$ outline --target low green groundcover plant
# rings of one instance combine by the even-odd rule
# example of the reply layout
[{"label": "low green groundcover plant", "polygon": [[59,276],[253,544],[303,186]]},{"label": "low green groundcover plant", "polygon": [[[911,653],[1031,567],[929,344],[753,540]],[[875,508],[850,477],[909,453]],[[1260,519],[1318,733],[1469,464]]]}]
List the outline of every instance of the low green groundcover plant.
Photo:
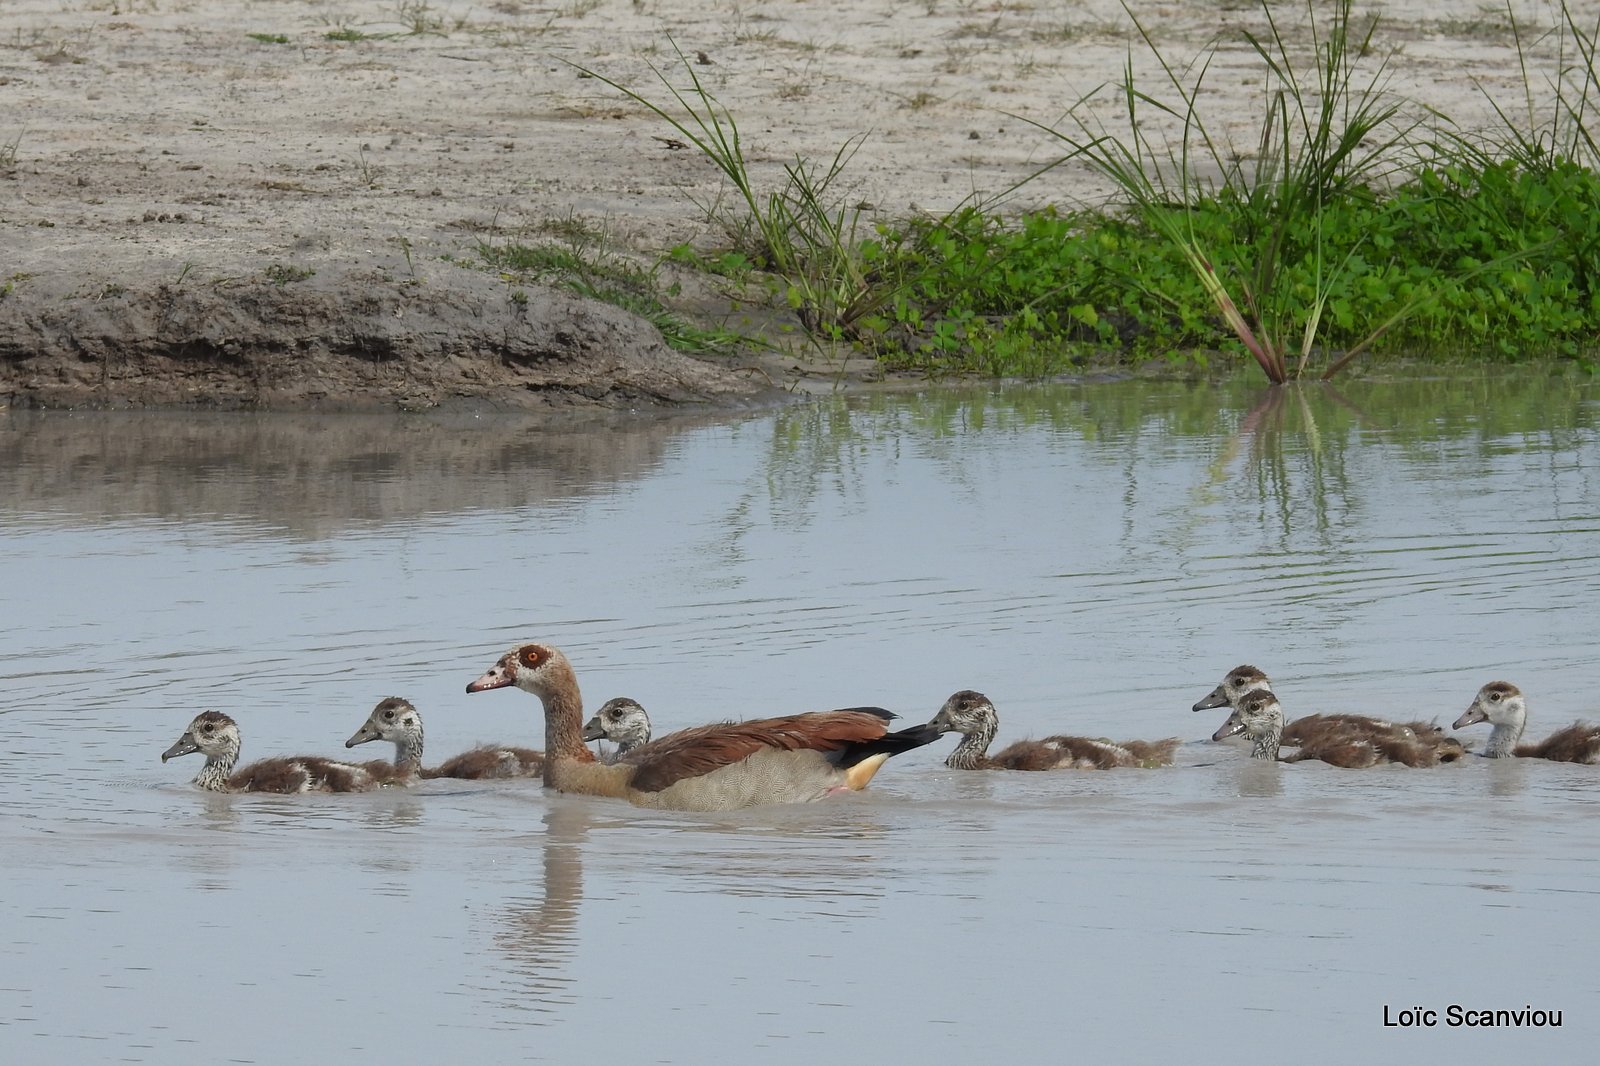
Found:
[{"label": "low green groundcover plant", "polygon": [[[661,104],[600,75],[600,80],[649,108],[720,168],[739,195],[707,213],[721,224],[722,247],[672,249],[668,257],[719,278],[733,302],[787,308],[813,344],[869,351],[887,364],[930,373],[1049,374],[1088,360],[1206,362],[1218,354],[1250,357],[1274,383],[1315,373],[1329,379],[1368,351],[1475,358],[1569,357],[1591,369],[1600,327],[1600,156],[1587,125],[1600,100],[1595,28],[1581,26],[1563,3],[1546,38],[1559,52],[1553,79],[1533,76],[1514,12],[1505,12],[1523,65],[1525,107],[1509,108],[1491,99],[1500,129],[1464,134],[1435,111],[1425,126],[1416,107],[1388,90],[1388,57],[1374,53],[1374,19],[1355,19],[1350,0],[1307,5],[1293,40],[1264,0],[1265,33],[1244,35],[1263,68],[1259,150],[1240,155],[1208,129],[1201,105],[1210,58],[1181,68],[1169,63],[1130,6],[1127,15],[1162,72],[1155,87],[1136,83],[1132,55],[1120,80],[1078,102],[1058,127],[1038,127],[1117,187],[1121,200],[1102,211],[1049,209],[1009,216],[990,204],[969,202],[936,219],[869,222],[835,185],[862,139],[853,137],[825,167],[797,158],[775,190],[759,189],[749,172],[737,123],[679,51],[685,88],[655,71],[669,98]],[[571,269],[569,283],[618,296],[648,298],[638,286]],[[690,330],[678,343],[702,343]]]},{"label": "low green groundcover plant", "polygon": [[[1428,171],[1383,196],[1364,190],[1325,206],[1319,218],[1284,234],[1278,284],[1308,304],[1317,297],[1318,255],[1345,263],[1326,288],[1320,343],[1331,351],[1347,350],[1412,304],[1417,305],[1374,344],[1380,350],[1425,355],[1467,354],[1512,358],[1546,355],[1590,357],[1600,324],[1600,175],[1574,162],[1530,172],[1511,162]],[[878,332],[884,359],[899,365],[974,371],[996,370],[997,346],[1054,352],[1061,366],[1091,352],[1117,351],[1136,359],[1160,356],[1182,360],[1238,345],[1180,248],[1136,218],[1090,212],[1063,214],[1049,209],[1008,221],[971,210],[938,222],[885,228],[879,242],[885,273],[910,279],[889,308],[868,323]],[[1221,196],[1195,205],[1188,213],[1192,233],[1220,260],[1247,255],[1253,239],[1240,206]]]}]

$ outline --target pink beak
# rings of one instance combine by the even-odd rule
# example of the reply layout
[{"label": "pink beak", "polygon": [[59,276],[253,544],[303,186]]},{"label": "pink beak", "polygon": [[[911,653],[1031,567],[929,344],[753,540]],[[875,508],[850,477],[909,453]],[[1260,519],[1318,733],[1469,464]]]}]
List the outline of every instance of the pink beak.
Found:
[{"label": "pink beak", "polygon": [[475,693],[509,686],[514,683],[510,673],[501,662],[497,664],[472,683],[468,684],[466,688],[466,693]]}]

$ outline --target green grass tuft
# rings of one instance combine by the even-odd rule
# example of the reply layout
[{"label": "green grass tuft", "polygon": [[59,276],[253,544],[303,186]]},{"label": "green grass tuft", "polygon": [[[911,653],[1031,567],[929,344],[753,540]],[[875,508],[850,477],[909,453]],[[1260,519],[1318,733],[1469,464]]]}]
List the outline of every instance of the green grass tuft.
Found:
[{"label": "green grass tuft", "polygon": [[[1131,51],[1119,82],[1072,105],[1057,128],[1033,123],[1066,146],[1066,161],[1088,164],[1114,182],[1122,202],[1105,211],[1044,210],[1005,215],[991,201],[969,200],[939,218],[876,219],[844,193],[843,176],[863,138],[851,138],[824,164],[797,157],[769,189],[752,176],[737,122],[674,44],[679,68],[652,71],[667,95],[659,102],[590,71],[585,71],[656,114],[719,169],[735,195],[706,211],[720,228],[720,246],[672,248],[672,261],[713,277],[735,301],[788,309],[819,347],[845,346],[926,374],[1048,375],[1091,361],[1139,362],[1156,358],[1195,368],[1244,356],[1274,383],[1313,374],[1332,378],[1367,353],[1488,360],[1563,357],[1592,368],[1600,333],[1600,150],[1588,127],[1599,99],[1595,38],[1563,3],[1557,27],[1539,46],[1555,53],[1555,75],[1540,74],[1509,5],[1503,31],[1522,55],[1524,92],[1520,106],[1492,100],[1502,128],[1488,133],[1457,131],[1444,115],[1389,90],[1389,57],[1374,53],[1374,20],[1356,18],[1351,0],[1305,4],[1301,28],[1291,31],[1281,10],[1261,0],[1264,33],[1244,37],[1261,69],[1261,120],[1248,151],[1215,135],[1202,108],[1212,55],[1181,69],[1171,63],[1128,4],[1135,42],[1159,64],[1156,85],[1137,82]],[[595,285],[595,270],[547,261],[539,269]]]},{"label": "green grass tuft", "polygon": [[289,264],[276,263],[268,266],[262,272],[267,279],[280,288],[289,284],[306,280],[315,275],[315,269],[294,266]]},{"label": "green grass tuft", "polygon": [[[585,228],[572,227],[579,236],[563,245],[480,242],[477,251],[484,261],[511,281],[537,281],[562,287],[588,297],[618,306],[651,321],[661,332],[668,345],[679,350],[704,353],[729,351],[743,339],[726,330],[704,327],[669,308],[665,300],[677,294],[670,286],[663,288],[656,271],[642,269],[623,257],[603,251],[603,239]],[[528,297],[523,289],[512,289],[511,300],[526,304]]]}]

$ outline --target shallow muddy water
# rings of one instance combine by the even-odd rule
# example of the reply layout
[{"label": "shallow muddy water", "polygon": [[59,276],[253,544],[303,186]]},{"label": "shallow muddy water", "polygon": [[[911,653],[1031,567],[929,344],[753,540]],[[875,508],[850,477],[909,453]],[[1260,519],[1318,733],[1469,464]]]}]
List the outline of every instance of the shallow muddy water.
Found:
[{"label": "shallow muddy water", "polygon": [[[1223,715],[1188,708],[1241,661],[1271,672],[1289,715],[1338,709],[1454,720],[1484,681],[1508,678],[1529,693],[1532,737],[1600,712],[1593,644],[1600,583],[1600,389],[1525,375],[1293,389],[1114,383],[870,396],[738,416],[592,422],[555,432],[509,418],[0,414],[0,911],[0,1062],[550,1061],[1094,1060],[1587,1061],[1599,1032],[1593,925],[1600,884],[1600,767],[1483,760],[1423,771],[1250,763],[1239,748],[1205,741]],[[295,752],[335,754],[380,696],[408,695],[426,716],[429,762],[486,740],[540,743],[537,702],[513,690],[466,696],[462,689],[512,643],[558,643],[574,659],[589,705],[629,694],[665,729],[719,719],[875,702],[922,721],[956,688],[981,688],[1001,711],[1001,740],[1057,732],[1187,741],[1171,770],[1035,774],[961,773],[941,765],[953,738],[891,761],[865,795],[807,807],[682,816],[542,792],[536,782],[445,783],[357,796],[208,796],[189,788],[199,757],[158,761],[195,712],[213,706],[240,719],[246,758]],[[1447,1007],[1561,1010],[1561,1028],[1486,1030],[1449,1027]],[[1384,1027],[1413,1006],[1439,1011],[1435,1028]]]}]

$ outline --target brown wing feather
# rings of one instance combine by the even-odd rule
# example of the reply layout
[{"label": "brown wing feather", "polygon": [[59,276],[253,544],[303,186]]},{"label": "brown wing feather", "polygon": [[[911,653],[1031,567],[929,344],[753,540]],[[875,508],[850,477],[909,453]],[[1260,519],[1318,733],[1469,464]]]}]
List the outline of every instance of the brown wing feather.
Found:
[{"label": "brown wing feather", "polygon": [[390,760],[378,759],[355,764],[373,778],[386,784],[406,782],[408,775],[404,773]]},{"label": "brown wing feather", "polygon": [[1038,740],[1023,740],[1012,743],[988,760],[991,766],[1010,770],[1041,771],[1066,768],[1109,769],[1128,767],[1150,767],[1170,764],[1180,742],[1179,738],[1169,738],[1159,741],[1129,741],[1118,744],[1108,741],[1084,737],[1057,735]]},{"label": "brown wing feather", "polygon": [[1058,750],[1058,764],[1084,768],[1109,769],[1120,765],[1123,761],[1112,745],[1106,742],[1084,737],[1062,735],[1045,738],[1044,743]]},{"label": "brown wing feather", "polygon": [[878,739],[887,732],[887,719],[878,713],[851,710],[820,712],[736,723],[710,725],[682,730],[646,744],[623,756],[618,763],[635,767],[630,782],[631,788],[646,792],[658,792],[683,779],[700,776],[724,766],[734,764],[763,749],[837,751],[855,743]]},{"label": "brown wing feather", "polygon": [[1289,723],[1282,732],[1281,743],[1287,746],[1298,746],[1308,743],[1316,743],[1330,734],[1344,733],[1354,729],[1363,732],[1394,729],[1393,724],[1385,720],[1363,715],[1345,714],[1319,714],[1304,716]]},{"label": "brown wing feather", "polygon": [[1060,749],[1045,741],[1027,739],[1014,742],[1003,749],[988,760],[990,766],[1002,769],[1022,771],[1044,771],[1054,769],[1062,763],[1064,753]]},{"label": "brown wing feather", "polygon": [[482,746],[448,759],[437,767],[424,772],[425,777],[479,780],[537,776],[543,769],[543,755],[536,750],[516,747]]},{"label": "brown wing feather", "polygon": [[1375,765],[1378,760],[1378,755],[1369,737],[1359,737],[1350,733],[1341,734],[1330,732],[1308,739],[1296,752],[1281,759],[1285,762],[1322,761],[1341,768],[1363,769]]},{"label": "brown wing feather", "polygon": [[545,759],[541,751],[519,747],[504,748],[516,762],[522,776],[538,776],[542,773]]},{"label": "brown wing feather", "polygon": [[307,771],[313,778],[311,788],[315,791],[344,792],[361,791],[373,786],[374,782],[355,766],[321,759],[303,759]]},{"label": "brown wing feather", "polygon": [[1516,756],[1542,758],[1554,761],[1581,763],[1590,763],[1600,759],[1600,726],[1576,721],[1572,726],[1561,729],[1544,740],[1535,744],[1519,745],[1516,749]]},{"label": "brown wing feather", "polygon": [[361,764],[352,764],[314,756],[268,758],[246,766],[231,776],[228,783],[230,790],[250,792],[296,793],[304,791],[331,792],[347,792],[364,791],[401,778],[391,763],[378,762],[376,773]]},{"label": "brown wing feather", "polygon": [[1181,742],[1180,738],[1174,737],[1156,741],[1126,741],[1119,745],[1133,756],[1135,766],[1150,767],[1171,765],[1174,760],[1176,752]]},{"label": "brown wing feather", "polygon": [[310,777],[300,760],[288,756],[266,759],[250,764],[231,775],[228,781],[228,787],[230,791],[279,793],[290,794],[305,791],[310,783]]},{"label": "brown wing feather", "polygon": [[1457,760],[1465,750],[1456,741],[1440,736],[1419,740],[1417,726],[1422,725],[1427,733],[1426,723],[1413,723],[1406,727],[1395,727],[1387,729],[1330,728],[1311,735],[1295,754],[1283,758],[1287,762],[1318,760],[1343,768],[1363,769],[1384,763],[1397,763],[1412,767],[1426,767]]},{"label": "brown wing feather", "polygon": [[1439,760],[1437,748],[1396,734],[1374,736],[1373,744],[1386,761],[1403,764],[1412,767],[1426,767],[1436,765]]}]

